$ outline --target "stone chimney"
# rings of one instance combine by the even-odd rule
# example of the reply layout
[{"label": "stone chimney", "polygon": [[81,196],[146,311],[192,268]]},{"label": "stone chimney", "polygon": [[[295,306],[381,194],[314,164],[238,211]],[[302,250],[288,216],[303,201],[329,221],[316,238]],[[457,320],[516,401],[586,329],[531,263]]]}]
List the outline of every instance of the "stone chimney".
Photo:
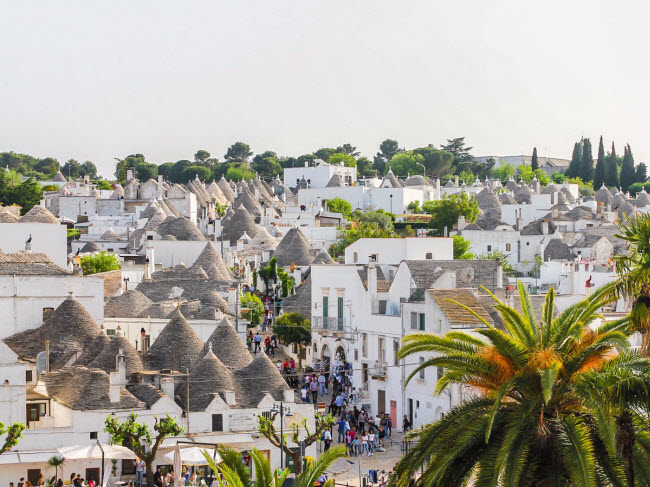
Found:
[{"label": "stone chimney", "polygon": [[556,208],[555,207],[552,211],[552,218],[555,219],[559,218],[559,210]]},{"label": "stone chimney", "polygon": [[295,394],[293,390],[291,389],[286,389],[283,391],[284,401],[286,403],[294,403],[295,401]]},{"label": "stone chimney", "polygon": [[175,391],[174,383],[174,379],[170,377],[163,377],[160,381],[160,388],[162,392],[171,398],[174,399],[174,389]]},{"label": "stone chimney", "polygon": [[110,373],[109,384],[109,397],[111,403],[120,403],[120,393],[121,389],[126,383],[126,369],[125,358],[122,350],[120,350],[116,358],[116,371]]},{"label": "stone chimney", "polygon": [[162,198],[164,195],[164,190],[163,183],[164,183],[162,175],[158,175],[157,187],[158,197]]},{"label": "stone chimney", "polygon": [[368,291],[370,294],[370,300],[373,314],[375,310],[377,290],[377,269],[375,263],[369,263],[367,271],[367,279]]},{"label": "stone chimney", "polygon": [[235,393],[234,391],[225,391],[223,392],[225,401],[228,406],[236,406],[236,402]]},{"label": "stone chimney", "polygon": [[543,235],[547,235],[549,232],[549,225],[548,220],[544,219],[542,222],[542,233]]},{"label": "stone chimney", "polygon": [[83,177],[83,181],[86,186],[90,184],[90,176],[86,174]]},{"label": "stone chimney", "polygon": [[460,215],[458,219],[457,228],[458,231],[460,232],[466,228],[466,220],[464,216],[462,215]]},{"label": "stone chimney", "polygon": [[455,185],[458,186],[459,186],[459,177],[457,174],[455,177]]},{"label": "stone chimney", "polygon": [[126,179],[128,180],[133,178],[133,170],[131,169],[127,169],[127,174]]}]

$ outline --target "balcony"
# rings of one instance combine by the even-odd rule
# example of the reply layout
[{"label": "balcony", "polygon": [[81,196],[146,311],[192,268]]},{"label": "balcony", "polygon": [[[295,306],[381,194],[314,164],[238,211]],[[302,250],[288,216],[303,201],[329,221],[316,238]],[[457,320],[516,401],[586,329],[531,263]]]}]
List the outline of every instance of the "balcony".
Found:
[{"label": "balcony", "polygon": [[369,373],[371,377],[376,379],[383,380],[387,377],[387,363],[379,363],[376,361],[373,367],[369,369]]},{"label": "balcony", "polygon": [[345,330],[347,324],[347,320],[342,317],[329,317],[317,316],[312,318],[312,329],[318,331],[322,331],[341,332]]}]

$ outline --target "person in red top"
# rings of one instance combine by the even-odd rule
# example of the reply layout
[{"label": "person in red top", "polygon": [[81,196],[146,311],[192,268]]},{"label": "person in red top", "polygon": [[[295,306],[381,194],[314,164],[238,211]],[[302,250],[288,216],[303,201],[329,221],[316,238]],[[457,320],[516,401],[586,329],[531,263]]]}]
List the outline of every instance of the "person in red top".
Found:
[{"label": "person in red top", "polygon": [[285,359],[283,363],[283,370],[285,374],[289,372],[289,364],[287,360]]},{"label": "person in red top", "polygon": [[268,356],[270,351],[271,340],[269,336],[267,335],[265,339],[265,352]]},{"label": "person in red top", "polygon": [[293,358],[291,358],[289,364],[290,370],[291,368],[291,373],[295,373],[295,369],[296,367],[295,362]]}]

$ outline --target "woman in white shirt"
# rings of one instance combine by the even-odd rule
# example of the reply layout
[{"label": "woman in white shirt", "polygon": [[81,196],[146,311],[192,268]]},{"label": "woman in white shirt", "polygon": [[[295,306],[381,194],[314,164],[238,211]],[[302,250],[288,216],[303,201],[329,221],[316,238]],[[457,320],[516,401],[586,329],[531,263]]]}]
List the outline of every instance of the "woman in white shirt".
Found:
[{"label": "woman in white shirt", "polygon": [[362,456],[365,452],[368,457],[370,455],[368,449],[368,435],[365,431],[362,436],[362,449],[361,454]]}]

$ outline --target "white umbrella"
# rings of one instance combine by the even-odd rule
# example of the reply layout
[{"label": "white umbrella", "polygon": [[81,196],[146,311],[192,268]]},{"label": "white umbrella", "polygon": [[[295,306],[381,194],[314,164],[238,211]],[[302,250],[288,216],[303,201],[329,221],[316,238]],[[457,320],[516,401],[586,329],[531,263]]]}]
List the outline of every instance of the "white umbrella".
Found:
[{"label": "white umbrella", "polygon": [[102,444],[99,441],[94,444],[88,445],[79,445],[64,447],[58,449],[59,454],[64,458],[68,460],[101,459],[102,463],[101,481],[101,485],[104,486],[104,473],[105,467],[104,463],[107,459],[112,460],[137,459],[137,455],[129,449],[123,446]]},{"label": "white umbrella", "polygon": [[181,449],[178,444],[175,450],[165,455],[164,458],[168,463],[173,463],[175,472],[177,463],[178,453],[180,450],[180,460],[182,465],[189,465],[193,466],[206,465],[208,464],[202,451],[206,451],[215,459],[215,463],[218,463],[222,461],[221,457],[216,451],[212,452],[204,448],[192,447]]}]

